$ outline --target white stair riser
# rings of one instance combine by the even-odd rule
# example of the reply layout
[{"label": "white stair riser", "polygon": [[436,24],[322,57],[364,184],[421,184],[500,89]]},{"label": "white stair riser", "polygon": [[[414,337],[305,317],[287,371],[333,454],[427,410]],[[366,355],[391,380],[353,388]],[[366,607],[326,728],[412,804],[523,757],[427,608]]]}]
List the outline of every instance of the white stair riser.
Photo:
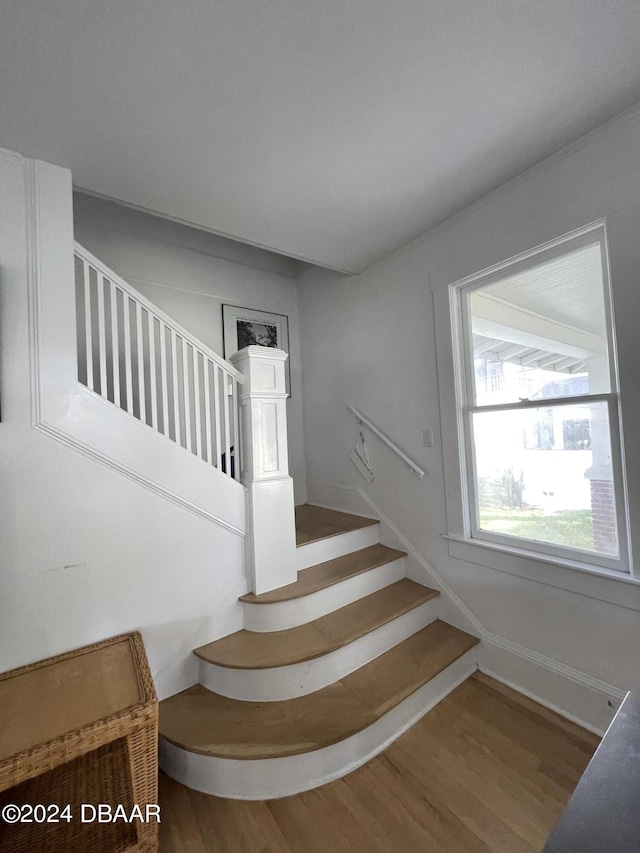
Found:
[{"label": "white stair riser", "polygon": [[288,699],[314,692],[344,677],[405,640],[437,619],[438,604],[436,599],[432,599],[333,652],[307,661],[285,666],[263,669],[235,669],[212,664],[203,660],[199,662],[200,672],[199,681],[201,685],[217,693],[231,698],[250,701],[276,701]]},{"label": "white stair riser", "polygon": [[476,670],[476,652],[475,647],[366,729],[344,740],[319,750],[282,758],[250,760],[225,759],[189,752],[160,739],[160,766],[169,776],[193,789],[227,798],[254,800],[270,799],[292,795],[317,787],[344,776],[369,760],[388,746]]},{"label": "white stair riser", "polygon": [[244,615],[244,627],[248,630],[258,632],[267,632],[283,630],[305,624],[358,600],[402,579],[405,575],[404,556],[396,560],[366,571],[313,593],[302,597],[285,601],[265,604],[254,604],[243,601]]},{"label": "white stair riser", "polygon": [[351,553],[369,547],[378,543],[379,523],[362,528],[333,536],[304,545],[298,547],[296,553],[298,571]]}]

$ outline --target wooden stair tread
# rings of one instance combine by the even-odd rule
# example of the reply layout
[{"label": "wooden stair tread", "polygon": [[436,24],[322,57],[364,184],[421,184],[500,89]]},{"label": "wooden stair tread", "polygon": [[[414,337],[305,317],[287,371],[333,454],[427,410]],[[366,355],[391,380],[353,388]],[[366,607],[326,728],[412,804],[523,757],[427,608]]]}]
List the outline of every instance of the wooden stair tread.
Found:
[{"label": "wooden stair tread", "polygon": [[439,619],[429,625],[389,651],[349,675],[343,680],[350,690],[362,698],[378,717],[384,714],[480,642],[479,639]]},{"label": "wooden stair tread", "polygon": [[402,579],[394,584],[311,622],[291,629],[266,633],[261,633],[242,630],[196,649],[195,654],[203,660],[220,666],[239,669],[258,669],[283,666],[298,663],[322,656],[348,644],[437,596],[438,592],[407,579]]},{"label": "wooden stair tread", "polygon": [[257,759],[281,757],[308,752],[334,744],[366,728],[472,648],[479,640],[446,623],[436,621],[389,651],[339,681],[309,695],[278,702],[248,702],[226,698],[197,685],[160,702],[160,735],[168,741],[191,752],[233,759]]},{"label": "wooden stair tread", "polygon": [[367,518],[312,505],[306,504],[295,508],[296,538],[296,546],[300,546],[379,523],[376,519]]},{"label": "wooden stair tread", "polygon": [[376,544],[368,547],[305,569],[299,572],[297,581],[268,592],[257,595],[251,592],[240,597],[240,601],[256,604],[267,604],[295,599],[313,593],[351,577],[406,556],[406,552],[400,551],[381,544]]}]

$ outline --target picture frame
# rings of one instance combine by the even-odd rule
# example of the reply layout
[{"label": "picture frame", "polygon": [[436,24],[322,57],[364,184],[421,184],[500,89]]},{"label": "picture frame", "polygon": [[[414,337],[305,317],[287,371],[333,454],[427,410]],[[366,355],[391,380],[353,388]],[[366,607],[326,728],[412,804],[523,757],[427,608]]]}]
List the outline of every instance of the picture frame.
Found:
[{"label": "picture frame", "polygon": [[[233,354],[247,346],[254,345],[277,348],[289,353],[288,317],[284,315],[245,308],[238,306],[222,304],[223,324],[223,336],[224,358],[228,360]],[[285,363],[285,378],[287,395],[291,397],[289,358]]]}]

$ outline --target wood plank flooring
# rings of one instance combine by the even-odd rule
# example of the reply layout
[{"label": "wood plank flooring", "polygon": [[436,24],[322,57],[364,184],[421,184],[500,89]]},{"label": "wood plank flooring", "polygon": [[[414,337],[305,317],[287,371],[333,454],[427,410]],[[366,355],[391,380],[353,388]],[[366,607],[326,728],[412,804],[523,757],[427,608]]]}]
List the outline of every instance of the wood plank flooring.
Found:
[{"label": "wood plank flooring", "polygon": [[386,751],[345,778],[297,796],[263,802],[244,802],[220,799],[189,790],[160,774],[161,853],[371,853],[539,853],[597,746],[600,739],[484,675],[477,674],[464,683]]}]

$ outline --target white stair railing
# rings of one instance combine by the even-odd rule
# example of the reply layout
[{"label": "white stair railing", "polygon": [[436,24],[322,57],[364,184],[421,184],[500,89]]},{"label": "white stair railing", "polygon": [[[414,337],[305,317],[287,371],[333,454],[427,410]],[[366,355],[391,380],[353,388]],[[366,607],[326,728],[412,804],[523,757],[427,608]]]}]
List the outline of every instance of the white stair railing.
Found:
[{"label": "white stair railing", "polygon": [[75,242],[75,260],[78,366],[78,380],[83,385],[191,453],[234,479],[240,479],[238,404],[238,385],[243,383],[243,375],[169,317],[80,245]]}]

